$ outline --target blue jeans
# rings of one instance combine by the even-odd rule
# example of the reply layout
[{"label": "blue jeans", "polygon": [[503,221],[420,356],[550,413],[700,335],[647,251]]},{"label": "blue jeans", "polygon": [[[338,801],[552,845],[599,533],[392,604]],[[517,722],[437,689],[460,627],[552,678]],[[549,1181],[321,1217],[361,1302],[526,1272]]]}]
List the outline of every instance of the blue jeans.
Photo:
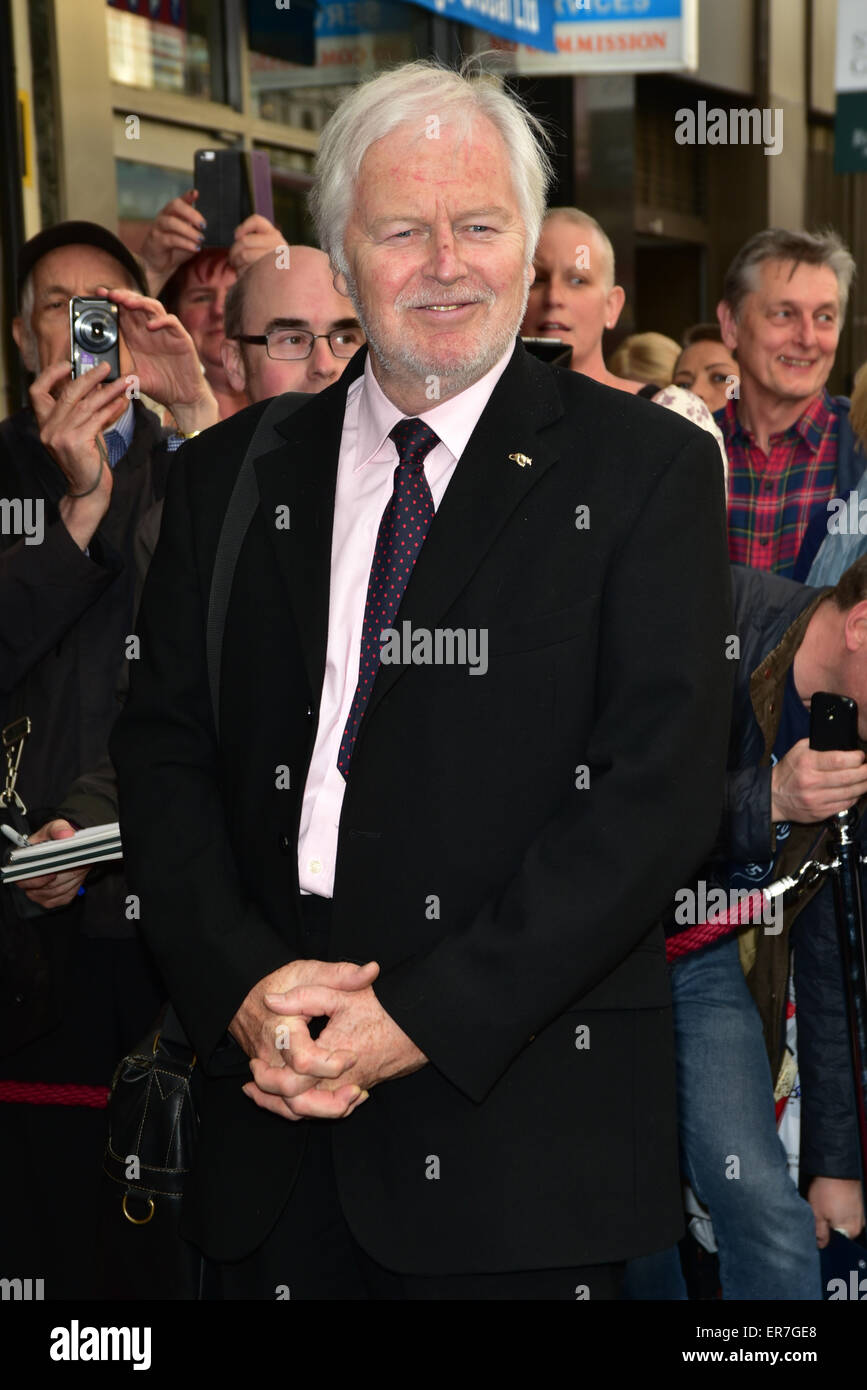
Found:
[{"label": "blue jeans", "polygon": [[[718,1248],[723,1297],[728,1300],[822,1300],[822,1288],[813,1214],[789,1176],[784,1149],[776,1133],[772,1080],[759,1016],[740,966],[736,936],[679,961],[671,969],[676,1046],[680,1144],[682,1173],[711,1215]],[[677,1248],[627,1265],[625,1298],[686,1298]]]}]

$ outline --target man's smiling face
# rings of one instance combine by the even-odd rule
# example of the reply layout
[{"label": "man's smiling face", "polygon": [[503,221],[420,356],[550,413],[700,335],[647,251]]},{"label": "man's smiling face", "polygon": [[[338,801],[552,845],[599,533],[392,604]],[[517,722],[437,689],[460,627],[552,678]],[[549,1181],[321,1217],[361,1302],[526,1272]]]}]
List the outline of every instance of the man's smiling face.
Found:
[{"label": "man's smiling face", "polygon": [[800,263],[793,269],[793,261],[767,260],[758,266],[758,288],[745,297],[739,319],[735,322],[727,305],[722,305],[721,322],[725,344],[736,351],[740,377],[754,388],[785,402],[807,401],[822,391],[832,367],[839,338],[840,322],[837,278],[831,268]]},{"label": "man's smiling face", "polygon": [[507,351],[519,328],[533,271],[527,264],[524,226],[513,185],[506,147],[495,127],[484,117],[476,115],[465,137],[444,123],[437,139],[427,139],[422,124],[406,123],[372,145],[364,156],[344,240],[348,288],[368,337],[374,371],[387,395],[403,408],[419,409],[408,402],[424,402],[427,377],[437,377],[438,400],[456,394],[483,376]]}]

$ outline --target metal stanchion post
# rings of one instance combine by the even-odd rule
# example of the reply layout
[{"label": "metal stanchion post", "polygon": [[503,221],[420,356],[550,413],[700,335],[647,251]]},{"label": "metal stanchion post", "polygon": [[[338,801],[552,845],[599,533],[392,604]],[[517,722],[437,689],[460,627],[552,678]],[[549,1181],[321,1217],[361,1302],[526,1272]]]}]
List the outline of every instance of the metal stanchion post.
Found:
[{"label": "metal stanchion post", "polygon": [[[856,810],[852,808],[830,817],[827,823],[835,854],[830,866],[838,934],[844,977],[861,1153],[862,1181],[867,1192],[867,955],[860,871],[861,859],[855,834]],[[810,747],[822,751],[855,750],[859,747],[858,706],[852,698],[826,692],[814,692],[810,704]]]},{"label": "metal stanchion post", "polygon": [[865,940],[864,913],[861,885],[859,844],[854,837],[856,813],[854,808],[831,817],[828,824],[835,851],[831,874],[838,934],[844,977],[861,1151],[862,1179],[867,1190],[867,944]]}]

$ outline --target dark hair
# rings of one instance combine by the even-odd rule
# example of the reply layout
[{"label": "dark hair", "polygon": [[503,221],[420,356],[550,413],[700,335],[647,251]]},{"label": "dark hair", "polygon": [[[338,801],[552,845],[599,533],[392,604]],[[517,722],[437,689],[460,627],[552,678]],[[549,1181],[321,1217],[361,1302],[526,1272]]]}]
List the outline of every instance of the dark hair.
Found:
[{"label": "dark hair", "polygon": [[198,278],[204,282],[211,278],[219,263],[227,260],[227,248],[213,247],[200,251],[176,269],[162,288],[158,297],[168,313],[176,314],[180,298],[186,288],[188,280],[194,272],[198,272]]},{"label": "dark hair", "polygon": [[827,597],[833,600],[838,609],[843,612],[847,612],[857,604],[867,599],[867,553],[856,559],[843,574],[831,592]]},{"label": "dark hair", "polygon": [[685,349],[699,342],[707,341],[722,342],[721,330],[718,322],[708,322],[695,324],[685,329],[681,336],[681,347]]}]

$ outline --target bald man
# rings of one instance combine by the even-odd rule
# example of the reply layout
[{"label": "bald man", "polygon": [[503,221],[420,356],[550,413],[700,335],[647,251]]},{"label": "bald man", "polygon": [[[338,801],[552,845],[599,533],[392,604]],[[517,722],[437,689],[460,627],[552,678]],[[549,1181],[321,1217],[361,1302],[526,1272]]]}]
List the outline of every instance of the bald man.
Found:
[{"label": "bald man", "polygon": [[[350,300],[336,291],[325,253],[305,245],[270,249],[244,271],[225,297],[226,338],[222,344],[222,359],[232,390],[247,395],[252,404],[287,391],[317,393],[339,378],[353,353],[366,341]],[[117,819],[116,778],[107,756],[70,788],[59,818],[47,823],[32,841],[61,837],[71,832],[71,821],[86,827]],[[33,902],[50,907],[67,906],[90,871],[86,867],[36,878],[21,885]],[[143,516],[136,535],[137,597],[157,543],[162,515],[161,500]],[[126,689],[126,663],[120,686]]]},{"label": "bald man", "polygon": [[234,390],[245,392],[252,403],[289,391],[317,393],[337,380],[365,337],[350,300],[336,291],[326,254],[309,246],[294,246],[267,253],[247,269],[227,295],[225,309],[225,337],[221,350],[226,375]]},{"label": "bald man", "polygon": [[597,220],[575,208],[551,208],[545,217],[534,257],[535,280],[531,286],[522,331],[525,336],[560,339],[572,349],[570,368],[604,384],[632,393],[640,391],[642,383],[614,375],[605,365],[602,348],[603,332],[616,326],[625,301],[625,292],[615,281],[614,251],[610,240]]}]

